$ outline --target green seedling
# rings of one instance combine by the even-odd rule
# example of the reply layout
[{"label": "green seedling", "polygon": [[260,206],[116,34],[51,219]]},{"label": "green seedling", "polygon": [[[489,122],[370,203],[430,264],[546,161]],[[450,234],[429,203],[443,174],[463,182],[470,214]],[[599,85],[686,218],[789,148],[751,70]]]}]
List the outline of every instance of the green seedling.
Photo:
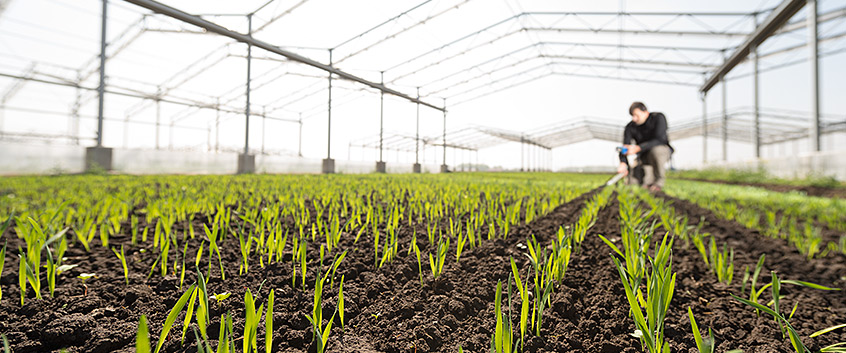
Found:
[{"label": "green seedling", "polygon": [[463,251],[464,245],[466,244],[467,240],[467,236],[462,236],[462,233],[459,232],[457,236],[456,251],[456,263],[459,263],[460,257]]},{"label": "green seedling", "polygon": [[447,237],[441,237],[438,243],[437,251],[435,256],[433,257],[431,253],[429,255],[429,262],[432,273],[434,278],[438,279],[442,273],[446,261],[446,257],[449,247],[450,239]]},{"label": "green seedling", "polygon": [[423,285],[423,274],[422,267],[421,256],[419,248],[416,243],[416,241],[412,242],[412,244],[415,254],[418,266],[418,271],[421,288]]},{"label": "green seedling", "polygon": [[322,304],[323,284],[326,280],[329,274],[328,270],[325,275],[321,276],[318,274],[315,279],[314,298],[314,304],[311,316],[306,314],[306,318],[311,322],[315,342],[316,342],[317,353],[323,353],[327,347],[328,339],[334,319],[335,314],[337,314],[337,309],[324,328],[322,325],[322,314],[323,306]]},{"label": "green seedling", "polygon": [[139,319],[138,327],[136,337],[136,353],[150,353],[151,351],[149,335],[147,321],[145,315],[141,315]]},{"label": "green seedling", "polygon": [[81,281],[84,288],[84,296],[87,296],[88,287],[86,283],[86,281],[92,278],[96,278],[98,276],[94,273],[82,273],[76,277],[81,280]]},{"label": "green seedling", "polygon": [[185,316],[183,322],[183,326],[181,338],[180,340],[181,344],[184,344],[185,336],[193,315],[197,296],[199,291],[197,286],[194,286],[189,300]]},{"label": "green seedling", "polygon": [[26,265],[26,261],[23,255],[19,255],[20,260],[19,262],[18,279],[18,283],[20,290],[21,306],[25,305],[25,301],[27,286],[26,275],[27,277],[26,269],[27,269]]},{"label": "green seedling", "polygon": [[[763,287],[760,292],[756,287],[757,281],[764,264],[766,254],[762,254],[760,257],[753,274],[751,278],[751,281],[749,301],[757,303],[759,295],[759,293],[763,291]],[[760,315],[760,313],[756,308],[756,315]]]},{"label": "green seedling", "polygon": [[709,327],[708,332],[708,337],[703,337],[700,332],[699,328],[696,322],[692,311],[690,307],[688,307],[688,313],[691,326],[695,341],[696,346],[699,353],[714,353],[715,343],[712,331]]},{"label": "green seedling", "polygon": [[733,278],[734,264],[733,265],[734,249],[727,249],[725,243],[721,251],[718,250],[716,243],[713,237],[711,236],[709,250],[710,264],[712,271],[718,276],[718,281],[730,284]]},{"label": "green seedling", "polygon": [[[807,351],[798,334],[789,321],[795,313],[798,306],[798,302],[794,307],[789,316],[785,317],[780,311],[781,288],[782,284],[788,284],[801,286],[809,288],[829,291],[840,290],[839,288],[828,287],[808,282],[795,280],[781,280],[773,270],[771,273],[772,279],[770,283],[757,290],[752,287],[750,296],[757,299],[766,289],[770,289],[773,296],[773,300],[767,304],[773,308],[760,304],[756,301],[744,299],[731,294],[733,298],[756,309],[756,311],[762,311],[771,315],[779,326],[783,334],[787,335],[794,349],[798,353],[803,353]],[[831,348],[835,353],[839,347],[836,346]],[[757,274],[752,277],[757,277]]]},{"label": "green seedling", "polygon": [[[820,352],[825,353],[833,352],[840,353],[846,352],[846,342],[840,342],[825,347],[820,350]],[[837,325],[823,329],[814,333],[809,337],[813,338],[822,335],[835,330],[846,327],[846,324]]]},{"label": "green seedling", "polygon": [[495,305],[496,327],[491,339],[492,352],[499,353],[512,353],[512,336],[511,319],[503,313],[501,304],[502,300],[501,296],[502,288],[501,279],[497,285],[495,297]]},{"label": "green seedling", "polygon": [[521,337],[520,335],[521,345],[521,349],[525,349],[525,335],[527,328],[529,307],[531,306],[529,299],[528,282],[524,287],[520,278],[518,270],[515,261],[511,257],[511,266],[516,285],[519,291],[521,302],[520,329]]},{"label": "green seedling", "polygon": [[813,338],[841,328],[846,328],[846,323],[838,325],[832,326],[816,332],[810,335],[811,338]]},{"label": "green seedling", "polygon": [[217,301],[218,305],[224,301],[226,299],[230,297],[232,293],[228,292],[223,292],[225,293],[215,294],[211,297]]},{"label": "green seedling", "polygon": [[263,312],[263,303],[257,310],[255,307],[255,300],[249,289],[246,290],[244,302],[245,304],[246,317],[244,327],[244,334],[242,342],[243,344],[243,352],[248,352],[258,349],[257,340],[257,335],[258,325]]},{"label": "green seedling", "polygon": [[122,244],[121,246],[120,252],[119,254],[115,248],[111,249],[118,258],[120,261],[123,269],[125,281],[128,286],[128,268],[124,251],[124,248]]},{"label": "green seedling", "polygon": [[273,320],[273,308],[275,296],[275,290],[271,289],[268,299],[268,304],[267,311],[265,317],[265,353],[271,353],[272,348]]},{"label": "green seedling", "polygon": [[807,349],[802,342],[798,334],[788,321],[789,320],[779,313],[761,304],[744,299],[731,294],[733,298],[756,309],[772,315],[779,323],[781,327],[786,327],[792,346],[797,353],[803,353],[807,351]]},{"label": "green seedling", "polygon": [[164,344],[166,339],[176,320],[179,314],[185,306],[190,297],[196,292],[194,290],[196,285],[191,285],[188,289],[180,298],[171,310],[166,319],[161,333],[158,340],[156,347],[155,353],[159,352]]},{"label": "green seedling", "polygon": [[671,270],[671,261],[666,262],[666,267],[658,265],[662,260],[652,260],[652,270],[647,277],[647,296],[645,300],[646,317],[642,311],[638,298],[643,297],[640,289],[631,285],[631,280],[627,278],[627,272],[617,258],[612,256],[613,261],[620,275],[633,318],[642,344],[652,353],[662,353],[669,352],[669,345],[664,341],[663,332],[664,321],[673,295],[676,276]]},{"label": "green seedling", "polygon": [[339,288],[338,310],[342,331],[343,331],[345,327],[344,316],[344,304],[345,306],[343,288],[344,280],[344,276],[342,275]]},{"label": "green seedling", "polygon": [[[8,247],[4,243],[4,247],[0,251],[0,277],[2,277],[2,274],[5,261],[6,248]],[[0,300],[2,300],[2,289],[0,289]],[[1,232],[0,232],[1,235],[3,233]]]},{"label": "green seedling", "polygon": [[212,351],[208,341],[205,341],[205,346],[203,343],[204,341],[202,340],[195,327],[191,327],[194,334],[196,342],[197,352],[198,353],[205,353],[207,352],[212,353]]}]

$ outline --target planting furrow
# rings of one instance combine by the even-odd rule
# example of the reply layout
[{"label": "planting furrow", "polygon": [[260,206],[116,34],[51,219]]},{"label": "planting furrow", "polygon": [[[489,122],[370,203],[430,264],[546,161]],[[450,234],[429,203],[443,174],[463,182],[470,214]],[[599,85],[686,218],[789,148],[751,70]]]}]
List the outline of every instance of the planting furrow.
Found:
[{"label": "planting furrow", "polygon": [[[482,242],[480,246],[464,251],[458,265],[451,259],[445,267],[443,275],[437,280],[427,277],[422,288],[417,279],[417,263],[413,253],[407,257],[404,253],[381,271],[361,273],[358,281],[367,285],[349,294],[360,310],[350,322],[351,335],[366,338],[367,346],[381,352],[456,352],[459,345],[467,352],[480,352],[490,347],[490,334],[493,323],[493,303],[496,281],[509,273],[508,260],[510,255],[524,262],[523,251],[515,246],[535,231],[552,229],[576,219],[585,200],[592,196],[592,192],[582,195],[556,208],[548,214],[526,225],[518,226],[508,238]],[[351,271],[366,267],[366,262],[359,263],[353,262],[347,263]],[[339,341],[340,346],[347,343]]]},{"label": "planting furrow", "polygon": [[[733,250],[734,268],[734,279],[729,286],[719,281],[694,247],[686,248],[677,243],[674,262],[679,275],[678,295],[673,299],[677,309],[667,321],[679,323],[684,331],[689,332],[689,321],[682,311],[689,305],[692,309],[700,328],[711,327],[716,337],[718,351],[737,349],[773,352],[793,352],[790,342],[784,338],[773,318],[766,314],[757,317],[754,309],[735,300],[729,295],[748,296],[751,284],[743,282],[744,269],[748,268],[751,276],[761,255],[765,255],[761,274],[757,281],[759,289],[772,281],[770,271],[775,271],[780,278],[816,283],[824,286],[846,288],[846,259],[840,254],[834,254],[829,257],[809,260],[784,240],[768,238],[735,222],[722,219],[707,210],[687,201],[661,195],[671,201],[679,216],[687,216],[693,226],[697,226],[701,216],[706,223],[700,228],[702,233],[709,233],[720,244],[724,243]],[[818,349],[834,343],[846,341],[846,333],[837,331],[814,338],[808,338],[813,332],[840,324],[846,316],[846,291],[826,291],[796,286],[784,285],[781,291],[782,299],[780,305],[787,314],[797,304],[791,323],[796,329],[805,345],[811,349]],[[759,303],[765,304],[773,298],[769,289],[765,289]]]}]

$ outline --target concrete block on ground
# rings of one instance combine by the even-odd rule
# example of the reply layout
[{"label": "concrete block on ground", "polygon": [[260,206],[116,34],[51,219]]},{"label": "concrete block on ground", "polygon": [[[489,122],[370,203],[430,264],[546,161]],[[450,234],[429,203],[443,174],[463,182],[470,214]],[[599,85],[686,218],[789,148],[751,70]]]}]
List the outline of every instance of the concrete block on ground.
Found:
[{"label": "concrete block on ground", "polygon": [[335,173],[335,160],[330,158],[327,158],[322,160],[322,173],[325,174],[331,174]]},{"label": "concrete block on ground", "polygon": [[237,174],[248,174],[255,173],[255,155],[249,154],[239,154],[238,159]]},{"label": "concrete block on ground", "polygon": [[85,171],[88,172],[100,170],[107,171],[112,171],[112,155],[113,149],[100,146],[86,147],[85,164]]}]

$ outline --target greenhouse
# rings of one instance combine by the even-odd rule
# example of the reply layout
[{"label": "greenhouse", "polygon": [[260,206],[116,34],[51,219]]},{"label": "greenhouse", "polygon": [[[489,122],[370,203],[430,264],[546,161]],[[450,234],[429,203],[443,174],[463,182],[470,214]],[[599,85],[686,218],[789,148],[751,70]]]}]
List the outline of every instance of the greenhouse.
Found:
[{"label": "greenhouse", "polygon": [[299,0],[0,0],[0,352],[702,352],[846,352],[846,146],[846,0],[661,1]]}]

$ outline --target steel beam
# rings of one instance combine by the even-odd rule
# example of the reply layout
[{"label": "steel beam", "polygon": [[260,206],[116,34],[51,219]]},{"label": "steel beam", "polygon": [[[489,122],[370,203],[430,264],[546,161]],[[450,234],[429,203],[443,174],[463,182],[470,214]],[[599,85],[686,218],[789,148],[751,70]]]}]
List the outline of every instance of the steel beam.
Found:
[{"label": "steel beam", "polygon": [[702,63],[689,62],[667,61],[643,60],[622,59],[606,57],[592,56],[580,56],[558,55],[540,55],[541,58],[561,59],[570,60],[580,60],[591,61],[610,62],[640,64],[671,66],[694,67],[706,69],[711,69],[716,67],[710,64]]},{"label": "steel beam", "polygon": [[[175,97],[187,100],[184,101],[163,98],[158,96],[162,94],[160,90],[155,94],[148,94],[135,90],[110,85],[111,87],[120,89],[121,90],[107,89],[103,92],[113,95],[141,99],[146,99],[175,105],[205,109],[219,109],[223,112],[238,114],[244,113],[242,109],[220,108],[219,104],[191,101],[187,98]],[[5,77],[13,79],[25,79],[29,81],[50,85],[75,88],[81,90],[93,92],[98,91],[97,87],[84,86],[77,82],[72,82],[54,81],[37,78],[29,78],[19,75],[11,74],[0,72],[0,77]],[[276,118],[267,117],[269,119],[296,123],[298,121],[294,119]]]},{"label": "steel beam", "polygon": [[[338,60],[337,63],[340,63],[346,60],[369,50],[376,46],[381,44],[402,34],[418,26],[423,25],[432,20],[442,15],[460,7],[462,5],[470,1],[471,0],[464,0],[463,2],[449,7],[439,12],[430,14],[426,18],[422,19],[407,27],[402,28],[398,31],[390,34],[365,47],[358,50]],[[384,24],[392,21],[390,20],[382,24]],[[383,25],[380,25],[375,28],[377,28]],[[370,32],[372,29],[366,32]]]},{"label": "steel beam", "polygon": [[749,33],[739,32],[722,32],[700,31],[678,31],[656,30],[601,29],[579,28],[566,28],[544,27],[527,27],[523,30],[537,32],[557,32],[561,33],[566,32],[604,34],[620,34],[643,35],[650,35],[671,36],[675,37],[684,36],[696,36],[717,37],[730,38],[747,36]]},{"label": "steel beam", "polygon": [[150,10],[157,13],[180,20],[187,23],[230,38],[240,42],[249,44],[265,50],[285,57],[291,60],[311,66],[338,76],[342,78],[356,82],[384,92],[413,102],[417,102],[436,110],[443,111],[444,107],[439,107],[427,102],[421,101],[396,90],[387,87],[381,84],[373,82],[333,67],[331,63],[328,65],[292,52],[287,51],[263,41],[258,40],[249,36],[228,29],[222,26],[204,19],[198,16],[192,15],[180,10],[152,0],[123,0],[125,1]]},{"label": "steel beam", "polygon": [[525,12],[520,14],[521,16],[526,15],[540,15],[563,16],[618,16],[622,15],[631,16],[659,16],[682,17],[694,17],[698,16],[709,17],[737,17],[755,15],[757,12],[674,12],[644,11],[615,12],[608,11],[535,11],[531,12]]},{"label": "steel beam", "polygon": [[753,33],[749,35],[742,45],[739,46],[723,64],[720,68],[718,68],[706,82],[700,87],[700,91],[708,91],[750,54],[750,48],[754,45],[758,45],[769,37],[785,24],[805,5],[805,0],[785,0],[774,9],[761,25],[758,26]]}]

